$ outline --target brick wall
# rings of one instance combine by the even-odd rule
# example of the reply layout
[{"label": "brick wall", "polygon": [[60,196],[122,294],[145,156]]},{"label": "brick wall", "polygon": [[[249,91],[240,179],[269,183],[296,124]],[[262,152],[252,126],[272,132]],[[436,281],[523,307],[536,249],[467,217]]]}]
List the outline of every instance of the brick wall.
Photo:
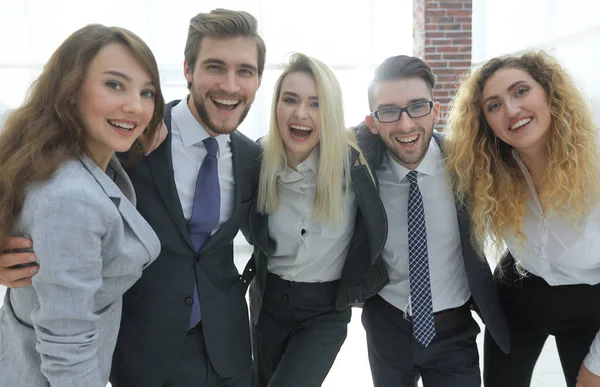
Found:
[{"label": "brick wall", "polygon": [[445,112],[452,97],[461,75],[470,70],[472,49],[472,0],[413,0],[413,55],[422,59],[431,66],[436,76],[436,86],[434,90],[434,100],[440,102],[442,109],[442,115],[438,129],[442,129],[444,124]]}]

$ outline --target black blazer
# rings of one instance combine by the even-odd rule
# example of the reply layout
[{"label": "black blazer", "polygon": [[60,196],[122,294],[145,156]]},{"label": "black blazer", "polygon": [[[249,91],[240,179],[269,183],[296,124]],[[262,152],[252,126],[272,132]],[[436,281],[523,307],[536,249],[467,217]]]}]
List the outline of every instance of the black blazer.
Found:
[{"label": "black blazer", "polygon": [[[478,255],[471,242],[471,223],[467,208],[456,201],[457,220],[459,228],[463,258],[469,287],[472,294],[473,306],[485,324],[494,339],[504,352],[508,353],[510,349],[510,333],[500,304],[495,282],[490,266],[486,259]],[[371,133],[366,125],[363,123],[355,129],[358,143],[365,155],[371,159],[375,170],[379,168],[387,151],[385,145],[378,136]],[[443,152],[443,136],[435,131],[432,136]]]},{"label": "black blazer", "polygon": [[[380,200],[377,186],[370,177],[367,167],[359,162],[357,150],[350,149],[351,181],[358,207],[355,223],[355,230],[349,248],[343,268],[335,304],[335,309],[342,310],[354,305],[359,306],[369,297],[378,293],[389,281],[386,268],[381,256],[387,235],[387,219],[383,205]],[[247,229],[241,228],[248,240],[254,247],[253,254],[256,276],[250,287],[250,309],[253,322],[257,322],[262,303],[267,274],[267,260],[273,253],[276,247],[268,232],[268,216],[256,212],[257,198],[252,203]]]},{"label": "black blazer", "polygon": [[205,244],[199,253],[195,252],[189,235],[174,181],[171,151],[171,108],[180,101],[173,101],[167,105],[164,120],[169,130],[166,140],[152,153],[127,171],[136,190],[137,208],[158,235],[162,246],[162,251],[156,261],[145,270],[140,280],[125,294],[121,327],[113,359],[110,381],[114,387],[158,387],[163,385],[177,367],[188,328],[194,285],[197,276],[198,281],[204,336],[209,360],[221,377],[235,376],[252,365],[247,305],[245,299],[247,283],[238,273],[233,261],[233,242],[242,220],[247,218],[249,209],[257,184],[260,148],[256,143],[238,132],[231,134],[235,186],[233,215]]}]

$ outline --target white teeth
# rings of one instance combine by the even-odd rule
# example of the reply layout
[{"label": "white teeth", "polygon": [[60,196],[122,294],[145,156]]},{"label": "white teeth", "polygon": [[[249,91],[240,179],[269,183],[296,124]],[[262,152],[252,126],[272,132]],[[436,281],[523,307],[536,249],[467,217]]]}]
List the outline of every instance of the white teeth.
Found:
[{"label": "white teeth", "polygon": [[527,124],[533,120],[530,118],[526,118],[528,119],[523,119],[514,124],[510,127],[510,130],[515,130]]},{"label": "white teeth", "polygon": [[115,126],[128,130],[131,130],[136,127],[135,126],[134,124],[127,124],[120,122],[116,121],[108,120],[109,123]]},{"label": "white teeth", "polygon": [[402,143],[409,143],[415,141],[418,137],[418,135],[415,135],[415,136],[404,138],[398,138],[397,140]]},{"label": "white teeth", "polygon": [[218,103],[226,105],[234,105],[240,102],[239,100],[233,100],[221,99],[212,97],[212,100]]},{"label": "white teeth", "polygon": [[292,125],[290,125],[291,130],[292,129],[306,131],[311,131],[312,129],[308,127]]}]

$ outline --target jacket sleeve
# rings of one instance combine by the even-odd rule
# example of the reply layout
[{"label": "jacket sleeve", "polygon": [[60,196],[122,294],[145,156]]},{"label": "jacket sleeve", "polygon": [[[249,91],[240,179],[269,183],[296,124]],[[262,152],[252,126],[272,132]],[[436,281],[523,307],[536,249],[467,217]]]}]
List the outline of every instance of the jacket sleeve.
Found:
[{"label": "jacket sleeve", "polygon": [[589,354],[585,358],[583,363],[588,370],[596,375],[600,376],[600,332],[599,332],[592,343]]},{"label": "jacket sleeve", "polygon": [[99,315],[95,310],[95,296],[102,285],[102,261],[101,252],[102,240],[108,226],[108,217],[105,209],[98,202],[98,198],[83,187],[63,187],[47,194],[36,203],[30,226],[34,249],[39,263],[39,270],[32,280],[40,305],[32,311],[31,318],[38,339],[36,347],[41,357],[41,369],[51,386],[72,387],[78,386],[95,387],[105,387],[108,380],[102,380],[99,368],[97,353]]},{"label": "jacket sleeve", "polygon": [[[252,210],[256,210],[258,195],[258,187],[260,176],[260,167],[262,159],[262,151],[260,151],[257,158],[252,158],[247,167],[247,176],[249,184],[249,187],[253,193],[251,202],[245,208],[246,211],[242,213],[240,224],[240,229],[247,242],[251,245],[255,243],[250,228],[250,224],[252,220],[253,216],[258,216]],[[260,146],[262,137],[255,142]]]}]

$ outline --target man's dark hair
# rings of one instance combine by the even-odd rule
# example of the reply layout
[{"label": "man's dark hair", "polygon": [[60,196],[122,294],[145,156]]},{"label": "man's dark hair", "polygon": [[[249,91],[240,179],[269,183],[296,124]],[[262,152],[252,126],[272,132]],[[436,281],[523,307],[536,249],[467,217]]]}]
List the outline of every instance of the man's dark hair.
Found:
[{"label": "man's dark hair", "polygon": [[388,58],[381,64],[377,68],[373,79],[369,85],[368,90],[368,99],[370,111],[373,111],[375,102],[373,93],[377,84],[388,81],[416,77],[423,79],[432,93],[435,83],[435,77],[430,66],[418,58],[404,55],[399,55]]}]

